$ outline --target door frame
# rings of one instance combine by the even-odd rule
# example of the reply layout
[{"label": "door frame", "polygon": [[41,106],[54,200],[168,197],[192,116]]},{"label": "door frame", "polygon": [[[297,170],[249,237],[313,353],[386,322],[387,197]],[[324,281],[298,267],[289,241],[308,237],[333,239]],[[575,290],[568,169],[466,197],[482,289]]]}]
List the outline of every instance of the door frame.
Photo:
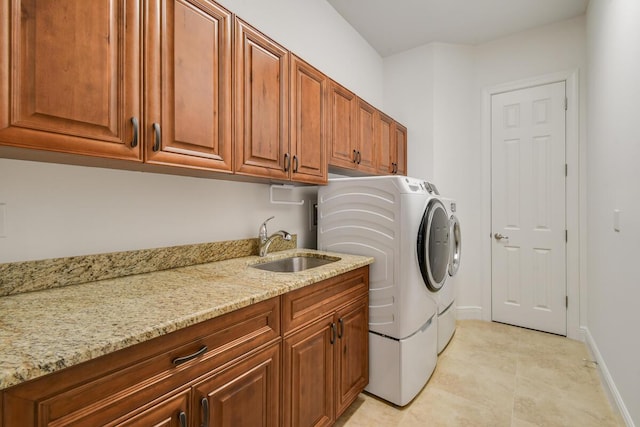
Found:
[{"label": "door frame", "polygon": [[492,290],[491,276],[492,270],[491,245],[491,97],[495,94],[563,81],[566,82],[567,109],[566,116],[566,161],[568,168],[566,183],[566,225],[568,233],[568,241],[566,245],[566,283],[568,300],[567,315],[567,337],[584,341],[584,331],[581,327],[581,321],[586,325],[586,282],[580,278],[585,278],[586,266],[582,265],[586,255],[586,246],[584,240],[586,225],[586,219],[583,214],[586,210],[586,193],[584,185],[586,174],[586,154],[583,146],[580,142],[580,128],[579,69],[572,69],[492,86],[482,89],[482,180],[483,184],[482,229],[481,236],[488,236],[486,243],[482,245],[483,284],[482,295],[483,301],[482,320],[491,321],[492,305],[491,294]]}]

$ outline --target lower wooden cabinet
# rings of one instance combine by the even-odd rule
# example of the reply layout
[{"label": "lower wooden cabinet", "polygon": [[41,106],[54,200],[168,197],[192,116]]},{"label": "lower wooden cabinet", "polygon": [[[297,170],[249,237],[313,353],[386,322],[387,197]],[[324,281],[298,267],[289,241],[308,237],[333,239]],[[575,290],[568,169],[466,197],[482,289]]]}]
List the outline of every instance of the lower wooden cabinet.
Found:
[{"label": "lower wooden cabinet", "polygon": [[283,381],[285,385],[284,406],[285,426],[328,426],[334,422],[334,367],[335,349],[331,342],[331,331],[330,326],[333,321],[333,315],[329,315],[320,319],[315,323],[298,331],[284,340],[284,370]]},{"label": "lower wooden cabinet", "polygon": [[211,426],[310,426],[331,425],[366,386],[368,379],[368,267],[364,267],[269,300],[263,301],[227,314],[13,387],[0,391],[0,427],[127,426],[174,426],[178,427]]},{"label": "lower wooden cabinet", "polygon": [[283,426],[330,426],[339,417],[364,389],[368,382],[368,267],[339,276],[339,280],[329,280],[286,294],[283,298],[284,359],[283,376],[284,397]]},{"label": "lower wooden cabinet", "polygon": [[335,342],[336,360],[336,382],[335,386],[336,394],[336,417],[340,416],[351,404],[368,383],[368,300],[366,296],[358,298],[354,303],[341,309],[336,313],[337,323],[337,338]]},{"label": "lower wooden cabinet", "polygon": [[196,418],[197,425],[206,426],[234,427],[241,426],[262,426],[277,427],[279,422],[280,386],[280,343],[276,343],[252,356],[247,357],[227,369],[200,382],[193,387],[193,405],[200,418]]}]

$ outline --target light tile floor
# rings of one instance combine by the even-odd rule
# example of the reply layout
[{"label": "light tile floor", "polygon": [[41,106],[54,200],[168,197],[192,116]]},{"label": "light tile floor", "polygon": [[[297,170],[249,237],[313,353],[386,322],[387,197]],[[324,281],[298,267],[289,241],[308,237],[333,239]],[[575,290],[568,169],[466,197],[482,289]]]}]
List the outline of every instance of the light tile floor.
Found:
[{"label": "light tile floor", "polygon": [[613,412],[601,385],[597,369],[583,360],[589,358],[585,344],[559,336],[491,322],[467,320],[458,322],[456,334],[439,358],[435,372],[423,390],[409,405],[399,408],[365,393],[361,394],[354,403],[337,421],[336,425],[349,427],[370,426],[467,426],[516,427],[539,426],[586,427],[625,426],[620,416]]}]

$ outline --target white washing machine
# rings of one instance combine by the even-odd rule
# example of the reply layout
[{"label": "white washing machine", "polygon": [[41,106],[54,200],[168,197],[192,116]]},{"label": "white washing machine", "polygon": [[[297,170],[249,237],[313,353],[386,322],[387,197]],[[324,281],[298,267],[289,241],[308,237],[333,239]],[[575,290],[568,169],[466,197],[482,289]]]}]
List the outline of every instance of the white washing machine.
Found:
[{"label": "white washing machine", "polygon": [[456,312],[455,296],[457,292],[455,276],[460,266],[461,248],[461,230],[459,221],[456,215],[457,205],[455,200],[443,197],[440,200],[443,202],[448,220],[449,234],[449,261],[447,271],[448,278],[440,289],[435,295],[438,306],[438,354],[441,353],[450,341],[455,331],[457,317]]},{"label": "white washing machine", "polygon": [[[376,259],[370,268],[369,325],[370,350],[369,363],[370,376],[367,391],[399,406],[404,406],[412,400],[428,381],[435,367],[437,359],[437,323],[438,305],[434,295],[447,279],[449,260],[449,216],[444,206],[429,184],[422,180],[399,176],[366,177],[330,179],[328,185],[319,189],[318,200],[318,249],[370,256]],[[424,274],[427,278],[434,291],[425,286]]]}]

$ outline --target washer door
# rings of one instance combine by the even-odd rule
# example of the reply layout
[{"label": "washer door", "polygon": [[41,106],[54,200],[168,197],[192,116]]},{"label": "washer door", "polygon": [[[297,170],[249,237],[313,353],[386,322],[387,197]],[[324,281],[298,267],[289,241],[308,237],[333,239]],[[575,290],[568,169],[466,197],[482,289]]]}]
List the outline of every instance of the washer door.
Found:
[{"label": "washer door", "polygon": [[458,271],[460,265],[461,251],[461,234],[460,223],[458,219],[455,215],[452,215],[450,219],[450,255],[449,270],[448,272],[450,276],[454,276]]},{"label": "washer door", "polygon": [[450,251],[449,236],[450,229],[449,218],[442,202],[437,199],[432,199],[428,204],[423,216],[418,232],[417,245],[417,252],[419,264],[424,281],[429,290],[436,293],[444,284],[448,275],[448,271]]}]

